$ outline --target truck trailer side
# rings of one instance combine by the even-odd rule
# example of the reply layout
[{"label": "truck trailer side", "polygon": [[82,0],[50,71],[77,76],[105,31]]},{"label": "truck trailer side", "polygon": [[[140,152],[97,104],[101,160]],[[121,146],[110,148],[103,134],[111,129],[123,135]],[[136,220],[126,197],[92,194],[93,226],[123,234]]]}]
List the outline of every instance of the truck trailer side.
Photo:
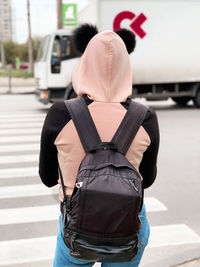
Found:
[{"label": "truck trailer side", "polygon": [[[87,2],[89,3],[79,12],[79,23],[95,23],[100,30],[113,30],[124,27],[133,31],[136,36],[137,43],[135,51],[130,56],[133,75],[133,97],[143,97],[149,100],[163,100],[171,97],[177,104],[184,105],[191,99],[197,107],[200,107],[200,34],[198,33],[200,24],[200,1],[191,1],[181,0],[173,1],[153,0],[140,1],[130,0],[96,0]],[[37,91],[38,99],[44,102],[53,102],[61,99],[74,97],[73,88],[71,82],[71,78],[73,69],[77,63],[78,59],[74,53],[70,43],[72,27],[68,30],[66,29],[50,34],[48,38],[49,42],[46,46],[46,57],[43,61],[43,67],[39,60],[35,65],[35,75],[37,83]],[[57,56],[57,63],[52,60]]]}]

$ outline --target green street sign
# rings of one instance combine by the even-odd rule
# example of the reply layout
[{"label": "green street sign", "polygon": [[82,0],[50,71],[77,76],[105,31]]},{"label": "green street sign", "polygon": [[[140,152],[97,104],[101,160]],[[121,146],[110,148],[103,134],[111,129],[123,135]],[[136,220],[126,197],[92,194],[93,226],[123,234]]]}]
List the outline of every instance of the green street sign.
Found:
[{"label": "green street sign", "polygon": [[16,62],[15,60],[16,68],[17,69],[21,68],[20,67],[20,61],[19,57],[16,57]]},{"label": "green street sign", "polygon": [[78,4],[63,4],[62,7],[62,15],[63,25],[68,26],[77,26],[78,24],[77,6],[77,5]]}]

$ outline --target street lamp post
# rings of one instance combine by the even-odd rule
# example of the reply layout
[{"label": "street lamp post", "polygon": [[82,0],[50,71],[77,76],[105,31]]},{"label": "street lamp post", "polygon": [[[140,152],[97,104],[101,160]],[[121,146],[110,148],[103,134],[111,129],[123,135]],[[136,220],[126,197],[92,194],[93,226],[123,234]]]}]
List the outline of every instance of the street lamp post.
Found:
[{"label": "street lamp post", "polygon": [[28,52],[29,56],[29,73],[33,73],[33,48],[32,44],[31,31],[30,13],[30,5],[29,0],[27,0],[27,9],[28,25],[28,48],[29,54]]},{"label": "street lamp post", "polygon": [[57,29],[62,29],[63,28],[62,17],[62,0],[57,0]]},{"label": "street lamp post", "polygon": [[3,41],[0,40],[1,52],[1,61],[4,68],[6,66],[5,55],[4,50],[4,46]]}]

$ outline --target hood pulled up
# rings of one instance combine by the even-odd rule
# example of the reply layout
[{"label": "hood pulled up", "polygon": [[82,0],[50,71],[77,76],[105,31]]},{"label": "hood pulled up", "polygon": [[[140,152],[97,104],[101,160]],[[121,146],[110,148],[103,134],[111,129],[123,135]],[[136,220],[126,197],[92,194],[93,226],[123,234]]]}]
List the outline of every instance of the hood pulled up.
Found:
[{"label": "hood pulled up", "polygon": [[104,31],[97,34],[90,40],[73,73],[72,81],[73,85],[75,91],[78,96],[87,95],[91,99],[95,101],[102,102],[123,102],[131,95],[132,91],[132,74],[130,61],[128,52],[124,43],[122,39],[115,33],[111,31]]}]

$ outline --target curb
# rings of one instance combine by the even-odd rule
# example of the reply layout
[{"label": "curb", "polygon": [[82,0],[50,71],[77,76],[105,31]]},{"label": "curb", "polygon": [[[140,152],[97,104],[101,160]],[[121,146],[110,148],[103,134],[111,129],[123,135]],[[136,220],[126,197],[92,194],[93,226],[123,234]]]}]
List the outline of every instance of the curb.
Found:
[{"label": "curb", "polygon": [[200,265],[200,258],[195,258],[195,259],[183,262],[183,263],[176,265],[170,267],[199,267]]},{"label": "curb", "polygon": [[30,86],[32,87],[14,87],[10,89],[7,87],[0,87],[0,95],[9,95],[24,94],[34,94],[36,89],[37,88]]},{"label": "curb", "polygon": [[35,94],[35,92],[17,92],[19,93],[15,92],[11,92],[13,93],[0,93],[0,95],[28,95]]},{"label": "curb", "polygon": [[186,252],[180,253],[171,257],[167,257],[156,261],[156,260],[150,263],[145,264],[143,267],[200,267],[200,250],[199,245],[198,247],[190,250]]}]

